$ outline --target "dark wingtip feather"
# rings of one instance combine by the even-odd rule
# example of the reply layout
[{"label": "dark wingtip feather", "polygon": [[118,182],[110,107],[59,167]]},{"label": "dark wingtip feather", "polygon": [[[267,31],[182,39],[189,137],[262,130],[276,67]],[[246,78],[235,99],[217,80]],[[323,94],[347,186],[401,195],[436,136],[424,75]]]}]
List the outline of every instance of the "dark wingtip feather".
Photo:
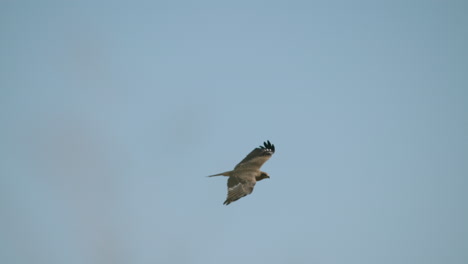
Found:
[{"label": "dark wingtip feather", "polygon": [[271,142],[268,140],[264,142],[263,145],[264,146],[259,146],[260,149],[269,149],[273,152],[275,152],[275,147],[272,143],[271,145]]}]

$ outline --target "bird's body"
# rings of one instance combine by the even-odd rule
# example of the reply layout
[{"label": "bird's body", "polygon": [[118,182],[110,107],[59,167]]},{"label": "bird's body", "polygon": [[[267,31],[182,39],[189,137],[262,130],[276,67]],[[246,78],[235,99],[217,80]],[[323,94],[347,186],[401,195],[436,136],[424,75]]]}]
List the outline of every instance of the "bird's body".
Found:
[{"label": "bird's body", "polygon": [[253,192],[256,182],[260,181],[266,178],[270,178],[268,174],[265,172],[260,171],[260,167],[272,156],[275,150],[275,146],[268,141],[262,146],[256,148],[245,157],[240,163],[235,166],[234,170],[221,173],[209,176],[209,177],[218,176],[228,176],[229,178],[227,183],[228,189],[228,193],[227,198],[224,204],[227,205]]}]

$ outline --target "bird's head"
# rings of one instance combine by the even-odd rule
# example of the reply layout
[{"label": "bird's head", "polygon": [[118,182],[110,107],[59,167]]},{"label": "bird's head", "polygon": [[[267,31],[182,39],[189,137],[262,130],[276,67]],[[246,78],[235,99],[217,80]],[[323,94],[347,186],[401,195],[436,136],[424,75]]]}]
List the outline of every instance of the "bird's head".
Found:
[{"label": "bird's head", "polygon": [[256,181],[259,181],[267,178],[271,178],[270,177],[267,173],[263,172],[262,171],[260,175],[256,177]]}]

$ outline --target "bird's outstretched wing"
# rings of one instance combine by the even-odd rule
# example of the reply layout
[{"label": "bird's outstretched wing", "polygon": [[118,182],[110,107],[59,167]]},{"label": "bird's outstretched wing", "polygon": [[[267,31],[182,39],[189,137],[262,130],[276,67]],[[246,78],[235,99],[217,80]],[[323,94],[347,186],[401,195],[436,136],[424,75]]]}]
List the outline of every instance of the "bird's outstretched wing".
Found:
[{"label": "bird's outstretched wing", "polygon": [[247,155],[241,162],[236,165],[234,169],[245,168],[260,169],[261,166],[272,156],[275,151],[275,146],[268,141],[266,141],[263,146],[260,146],[256,148]]},{"label": "bird's outstretched wing", "polygon": [[223,203],[226,205],[230,204],[230,203],[239,199],[249,194],[253,191],[255,184],[256,183],[254,179],[244,179],[236,177],[229,177],[227,184],[228,188],[228,193],[226,201]]}]

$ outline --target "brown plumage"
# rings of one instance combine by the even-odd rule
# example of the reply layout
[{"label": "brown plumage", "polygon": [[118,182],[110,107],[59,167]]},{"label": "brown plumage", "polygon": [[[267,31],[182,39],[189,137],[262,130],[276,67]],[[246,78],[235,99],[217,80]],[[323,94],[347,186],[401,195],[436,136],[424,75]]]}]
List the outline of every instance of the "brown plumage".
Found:
[{"label": "brown plumage", "polygon": [[265,172],[260,171],[260,167],[272,156],[275,151],[275,146],[268,141],[266,141],[263,146],[259,146],[249,153],[240,163],[235,166],[234,170],[208,176],[208,177],[219,176],[228,176],[228,183],[227,181],[228,191],[227,198],[224,204],[227,205],[253,192],[256,182],[271,177]]}]

